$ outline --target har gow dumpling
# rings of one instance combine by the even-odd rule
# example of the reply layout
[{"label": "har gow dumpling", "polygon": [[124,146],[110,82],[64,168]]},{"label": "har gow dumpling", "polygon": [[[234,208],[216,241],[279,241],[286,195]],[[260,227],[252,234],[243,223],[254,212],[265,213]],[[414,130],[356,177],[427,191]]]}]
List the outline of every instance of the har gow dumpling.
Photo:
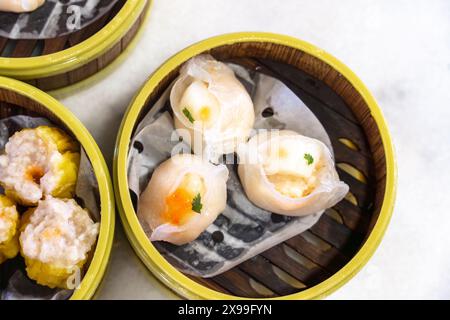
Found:
[{"label": "har gow dumpling", "polygon": [[153,173],[148,185],[140,197],[138,207],[138,216],[141,222],[149,226],[151,230],[150,241],[166,241],[178,245],[184,244],[194,240],[208,227],[225,208],[227,195],[226,184],[228,176],[228,169],[223,164],[215,165],[198,156],[189,154],[182,155],[176,155],[162,163]]},{"label": "har gow dumpling", "polygon": [[0,11],[12,12],[19,13],[26,12],[30,12],[35,10],[39,7],[44,4],[45,0],[3,0],[1,1],[0,2]]},{"label": "har gow dumpling", "polygon": [[189,60],[182,68],[180,74],[171,91],[170,100],[175,118],[175,128],[180,129],[179,134],[189,143],[196,154],[205,154],[210,160],[215,161],[220,155],[234,152],[239,144],[247,141],[253,126],[255,117],[254,113],[253,102],[244,87],[235,76],[233,71],[225,64],[217,61],[209,55],[200,55]]},{"label": "har gow dumpling", "polygon": [[238,169],[239,176],[247,196],[255,205],[272,212],[285,215],[296,216],[302,216],[316,213],[331,207],[344,198],[349,189],[345,183],[339,180],[330,151],[323,143],[318,140],[306,137],[292,131],[285,130],[277,131],[264,131],[252,137],[246,146],[239,153],[241,160]]}]

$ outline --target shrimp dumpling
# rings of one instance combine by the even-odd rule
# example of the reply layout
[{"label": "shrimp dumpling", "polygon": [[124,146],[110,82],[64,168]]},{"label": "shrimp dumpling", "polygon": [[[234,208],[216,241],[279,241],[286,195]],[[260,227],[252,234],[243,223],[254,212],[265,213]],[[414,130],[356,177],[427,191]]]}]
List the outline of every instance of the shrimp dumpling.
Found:
[{"label": "shrimp dumpling", "polygon": [[175,126],[180,134],[191,146],[195,154],[206,154],[210,160],[216,160],[220,155],[234,152],[239,144],[247,141],[254,123],[254,109],[252,100],[244,87],[235,76],[233,71],[225,64],[217,61],[209,55],[200,55],[189,60],[182,68],[180,74],[171,91],[170,100],[175,118]]},{"label": "shrimp dumpling", "polygon": [[345,183],[339,180],[330,151],[323,143],[315,139],[309,138],[292,131],[284,130],[280,131],[265,131],[251,138],[244,150],[240,151],[241,162],[238,168],[238,173],[247,196],[255,205],[275,213],[293,216],[302,216],[316,213],[331,207],[344,198],[349,189]]},{"label": "shrimp dumpling", "polygon": [[1,0],[0,3],[0,11],[12,12],[19,13],[26,12],[30,12],[35,10],[44,4],[45,0]]},{"label": "shrimp dumpling", "polygon": [[185,154],[176,155],[162,163],[153,173],[148,185],[140,197],[138,207],[138,216],[141,222],[151,229],[150,241],[166,241],[177,245],[181,245],[194,240],[210,225],[225,208],[227,194],[226,183],[228,176],[228,169],[223,164],[215,165],[195,155]]}]

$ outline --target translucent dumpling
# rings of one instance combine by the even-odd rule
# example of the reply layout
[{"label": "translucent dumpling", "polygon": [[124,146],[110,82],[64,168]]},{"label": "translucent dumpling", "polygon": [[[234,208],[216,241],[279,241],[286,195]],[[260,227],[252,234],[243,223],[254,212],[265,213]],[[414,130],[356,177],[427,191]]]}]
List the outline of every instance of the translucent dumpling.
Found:
[{"label": "translucent dumpling", "polygon": [[179,76],[172,89],[170,99],[175,118],[175,126],[179,131],[180,135],[192,146],[194,153],[207,155],[209,159],[214,160],[222,154],[234,152],[239,143],[246,142],[253,126],[255,116],[252,100],[243,86],[235,76],[233,71],[223,63],[217,61],[209,55],[200,55],[189,60],[182,68]]},{"label": "translucent dumpling", "polygon": [[238,169],[239,176],[247,196],[255,205],[275,213],[294,216],[302,216],[315,213],[331,207],[344,198],[349,189],[345,183],[339,180],[330,151],[323,143],[317,140],[300,135],[292,131],[284,130],[280,131],[264,131],[251,138],[247,145],[240,152],[240,163]]},{"label": "translucent dumpling", "polygon": [[150,182],[140,197],[138,207],[138,216],[141,222],[147,225],[151,230],[151,241],[165,241],[180,245],[195,240],[216,218],[225,208],[227,195],[226,184],[228,173],[226,166],[213,164],[195,155],[186,154],[182,155],[176,155],[162,163],[153,173]]},{"label": "translucent dumpling", "polygon": [[28,12],[36,10],[37,8],[44,4],[45,0],[1,0],[0,3],[0,11],[15,12],[15,13]]}]

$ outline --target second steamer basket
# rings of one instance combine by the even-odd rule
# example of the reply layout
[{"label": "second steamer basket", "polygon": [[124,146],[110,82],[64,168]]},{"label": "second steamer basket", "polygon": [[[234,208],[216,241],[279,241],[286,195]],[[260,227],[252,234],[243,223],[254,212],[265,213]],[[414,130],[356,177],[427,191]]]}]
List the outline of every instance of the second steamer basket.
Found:
[{"label": "second steamer basket", "polygon": [[125,51],[137,34],[143,24],[152,4],[152,0],[119,0],[113,8],[93,23],[69,35],[43,40],[17,40],[0,37],[0,76],[6,76],[24,81],[46,91],[54,90],[73,85],[94,75],[108,66]]},{"label": "second steamer basket", "polygon": [[[92,136],[79,120],[62,104],[46,93],[25,83],[12,79],[0,76],[0,121],[15,116],[26,116],[36,118],[44,118],[64,131],[77,141],[84,150],[91,164],[98,188],[98,198],[100,209],[100,227],[98,239],[87,264],[87,268],[81,283],[69,298],[75,300],[87,300],[93,298],[101,285],[106,273],[113,242],[115,223],[115,206],[111,180],[106,163],[100,150]],[[16,270],[0,269],[0,282],[4,281],[2,271],[7,274]],[[24,286],[25,293],[28,287]],[[34,292],[28,292],[31,296]]]}]

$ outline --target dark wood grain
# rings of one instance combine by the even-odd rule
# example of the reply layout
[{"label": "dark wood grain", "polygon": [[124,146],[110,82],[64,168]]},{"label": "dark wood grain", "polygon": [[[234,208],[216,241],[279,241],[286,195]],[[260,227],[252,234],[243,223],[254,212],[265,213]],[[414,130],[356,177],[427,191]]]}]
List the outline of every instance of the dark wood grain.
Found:
[{"label": "dark wood grain", "polygon": [[43,50],[41,54],[46,55],[58,52],[68,47],[68,40],[69,36],[65,35],[67,36],[63,36],[50,39],[46,39],[44,42],[44,46]]},{"label": "dark wood grain", "polygon": [[242,271],[237,268],[235,268],[217,276],[212,279],[202,279],[216,283],[222,287],[226,288],[232,294],[237,296],[253,298],[264,297],[266,298],[276,296],[273,293],[265,295],[262,295],[251,286],[249,275]]},{"label": "dark wood grain", "polygon": [[0,56],[1,58],[2,54],[7,42],[8,42],[8,39],[3,37],[0,37]]},{"label": "dark wood grain", "polygon": [[274,271],[271,263],[265,258],[261,254],[240,264],[237,268],[241,270],[251,277],[261,283],[268,288],[279,295],[284,295],[291,294],[298,291],[298,289],[283,281],[276,275]]},{"label": "dark wood grain", "polygon": [[74,46],[82,42],[90,37],[99,31],[105,25],[108,20],[109,16],[108,14],[103,15],[103,16],[79,31],[75,32],[68,37],[68,41],[70,45],[70,46]]},{"label": "dark wood grain", "polygon": [[260,254],[268,260],[274,265],[278,267],[298,280],[308,286],[312,286],[327,278],[330,275],[329,272],[304,255],[299,254],[305,261],[305,263],[299,263],[293,259],[286,253],[285,244],[280,244]]},{"label": "dark wood grain", "polygon": [[321,275],[327,277],[327,276],[334,273],[340,269],[349,259],[335,247],[331,245],[319,246],[315,240],[314,242],[308,239],[316,237],[311,231],[307,231],[290,239],[285,242],[288,245],[295,250],[326,270],[328,270]]},{"label": "dark wood grain", "polygon": [[28,40],[26,41],[17,41],[16,45],[13,51],[11,56],[14,58],[18,58],[29,57],[32,53],[38,41],[34,40]]}]

